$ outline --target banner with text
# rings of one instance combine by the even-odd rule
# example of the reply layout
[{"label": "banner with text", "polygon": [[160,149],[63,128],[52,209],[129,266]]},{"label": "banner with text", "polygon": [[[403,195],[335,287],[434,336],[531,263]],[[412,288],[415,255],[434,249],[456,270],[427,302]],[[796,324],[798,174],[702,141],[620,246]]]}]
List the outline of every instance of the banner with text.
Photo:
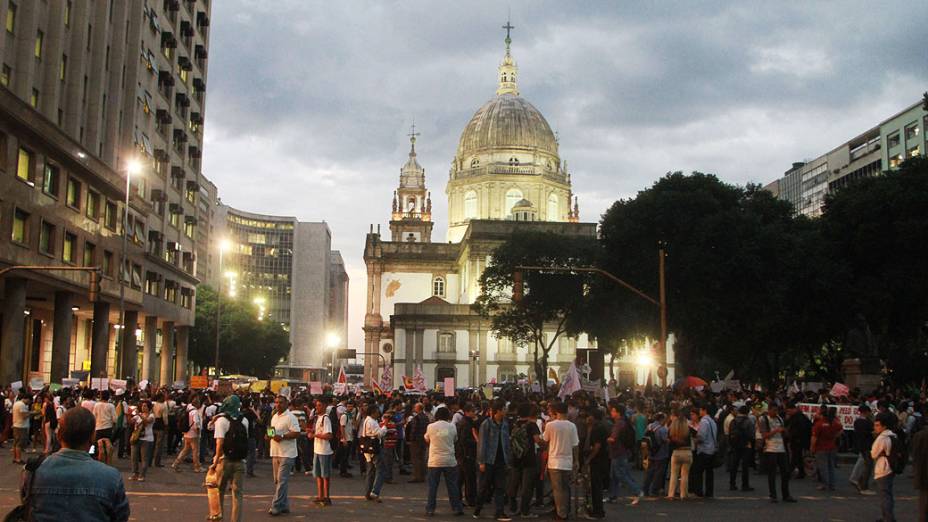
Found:
[{"label": "banner with text", "polygon": [[[828,405],[829,409],[837,409],[836,418],[842,425],[845,430],[853,430],[853,424],[857,417],[859,409],[857,405]],[[820,411],[821,405],[813,403],[798,403],[798,407],[801,412],[814,422],[816,416]]]}]

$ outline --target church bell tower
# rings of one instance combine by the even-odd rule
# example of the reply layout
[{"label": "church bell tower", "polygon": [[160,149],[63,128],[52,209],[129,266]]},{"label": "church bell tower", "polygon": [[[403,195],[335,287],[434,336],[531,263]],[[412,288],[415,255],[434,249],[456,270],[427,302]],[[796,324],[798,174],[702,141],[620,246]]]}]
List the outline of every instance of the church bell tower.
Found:
[{"label": "church bell tower", "polygon": [[413,123],[409,136],[411,145],[407,162],[401,169],[399,188],[394,192],[392,206],[392,215],[390,223],[391,241],[396,242],[415,242],[430,243],[433,224],[431,220],[431,199],[425,185],[425,170],[418,164],[415,146],[418,134]]}]

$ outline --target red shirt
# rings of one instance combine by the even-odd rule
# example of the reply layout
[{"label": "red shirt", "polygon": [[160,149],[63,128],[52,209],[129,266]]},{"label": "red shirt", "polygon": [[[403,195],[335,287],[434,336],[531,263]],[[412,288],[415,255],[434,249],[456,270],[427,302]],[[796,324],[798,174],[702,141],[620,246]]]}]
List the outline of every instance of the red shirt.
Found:
[{"label": "red shirt", "polygon": [[811,450],[815,452],[824,451],[835,451],[837,448],[837,439],[843,431],[843,427],[841,423],[835,420],[830,423],[823,419],[818,419],[813,427],[812,434],[816,441],[815,446]]}]

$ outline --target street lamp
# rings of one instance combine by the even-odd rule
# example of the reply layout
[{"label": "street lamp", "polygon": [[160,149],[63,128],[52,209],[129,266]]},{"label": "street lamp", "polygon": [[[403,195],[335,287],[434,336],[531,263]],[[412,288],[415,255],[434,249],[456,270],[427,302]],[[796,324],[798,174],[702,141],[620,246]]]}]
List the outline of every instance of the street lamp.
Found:
[{"label": "street lamp", "polygon": [[334,371],[335,363],[335,356],[337,349],[341,343],[341,338],[335,331],[327,333],[326,338],[326,348],[331,351],[330,373],[331,381],[334,385],[335,381]]},{"label": "street lamp", "polygon": [[231,242],[227,239],[221,239],[218,244],[219,254],[219,266],[218,270],[220,274],[217,291],[216,331],[215,338],[215,352],[214,357],[215,379],[218,382],[220,375],[219,361],[220,341],[220,325],[222,294],[222,286],[223,274],[222,269],[224,252],[231,248]]},{"label": "street lamp", "polygon": [[[130,199],[131,181],[133,175],[140,175],[142,171],[142,165],[140,161],[134,158],[128,160],[126,164],[126,180],[125,195],[123,215],[123,230],[121,254],[119,296],[120,316],[119,323],[116,327],[120,334],[119,340],[122,354],[122,361],[126,360],[126,351],[130,347],[124,346],[125,336],[122,331],[125,327],[125,285],[127,281],[122,281],[122,276],[123,270],[126,270],[127,277],[131,279],[131,271],[126,268],[128,260],[128,219]],[[121,368],[124,374],[126,368]],[[137,377],[133,374],[132,378]]]}]

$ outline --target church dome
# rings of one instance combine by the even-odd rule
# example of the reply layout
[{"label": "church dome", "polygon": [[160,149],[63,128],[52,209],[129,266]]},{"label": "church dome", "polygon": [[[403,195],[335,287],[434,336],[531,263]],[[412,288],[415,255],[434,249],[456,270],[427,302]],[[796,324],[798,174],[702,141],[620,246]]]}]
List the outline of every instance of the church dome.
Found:
[{"label": "church dome", "polygon": [[497,96],[486,103],[476,112],[464,129],[461,135],[458,148],[458,157],[464,159],[472,155],[497,149],[530,149],[558,156],[558,145],[554,134],[544,116],[530,103],[521,97],[513,94],[505,94]]}]

